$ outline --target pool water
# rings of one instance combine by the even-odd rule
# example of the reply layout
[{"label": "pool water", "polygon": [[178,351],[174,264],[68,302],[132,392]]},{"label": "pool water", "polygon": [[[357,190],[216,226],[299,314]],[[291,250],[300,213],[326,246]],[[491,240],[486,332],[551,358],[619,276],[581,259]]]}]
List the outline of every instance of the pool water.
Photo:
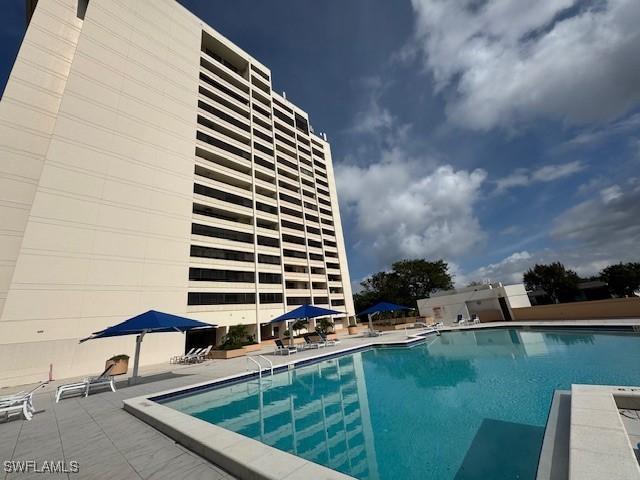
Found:
[{"label": "pool water", "polygon": [[276,374],[259,382],[255,380],[168,400],[164,404],[188,414],[361,479],[534,479],[550,404],[555,389],[569,389],[572,383],[640,385],[640,337],[636,335],[579,331],[537,331],[509,329],[480,330],[444,333],[413,347],[376,348]]}]

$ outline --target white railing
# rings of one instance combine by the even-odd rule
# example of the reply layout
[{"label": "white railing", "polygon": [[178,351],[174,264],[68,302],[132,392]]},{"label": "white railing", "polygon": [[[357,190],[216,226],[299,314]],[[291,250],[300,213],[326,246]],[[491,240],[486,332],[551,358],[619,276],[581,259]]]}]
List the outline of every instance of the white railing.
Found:
[{"label": "white railing", "polygon": [[270,375],[273,376],[273,365],[272,361],[262,355],[257,355],[258,358],[267,362],[269,367],[264,366],[254,358],[249,356],[246,357],[247,365],[246,370],[248,371],[250,370],[248,362],[250,361],[258,367],[255,370],[251,369],[252,372],[257,372],[260,380],[262,377],[262,373],[265,371],[269,371]]}]

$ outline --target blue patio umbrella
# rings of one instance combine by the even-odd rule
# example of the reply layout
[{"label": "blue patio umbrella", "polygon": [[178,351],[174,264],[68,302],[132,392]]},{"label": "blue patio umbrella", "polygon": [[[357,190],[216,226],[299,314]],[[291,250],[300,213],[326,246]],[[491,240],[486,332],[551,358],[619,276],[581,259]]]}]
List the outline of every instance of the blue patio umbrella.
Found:
[{"label": "blue patio umbrella", "polygon": [[367,315],[368,319],[369,327],[370,331],[373,332],[372,317],[376,314],[383,312],[397,311],[404,310],[410,310],[413,308],[386,302],[381,302],[366,309],[358,314],[358,316]]},{"label": "blue patio umbrella", "polygon": [[144,335],[148,333],[177,332],[185,332],[190,330],[206,328],[214,328],[218,325],[209,324],[187,318],[152,310],[146,312],[131,318],[119,324],[109,327],[104,330],[98,332],[94,332],[91,336],[80,340],[80,343],[89,340],[118,336],[131,335],[137,335],[133,370],[130,383],[135,383],[138,376],[138,372],[140,348]]},{"label": "blue patio umbrella", "polygon": [[[270,321],[270,323],[277,323],[285,321],[285,326],[288,321],[294,320],[314,318],[324,316],[328,316],[343,313],[338,311],[323,308],[308,304],[305,304]],[[290,345],[293,345],[293,336],[290,331]]]}]

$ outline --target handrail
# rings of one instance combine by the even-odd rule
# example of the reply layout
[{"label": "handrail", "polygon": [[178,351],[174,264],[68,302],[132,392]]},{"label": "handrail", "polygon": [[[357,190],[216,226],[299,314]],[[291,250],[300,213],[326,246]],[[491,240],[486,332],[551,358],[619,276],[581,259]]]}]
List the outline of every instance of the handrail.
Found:
[{"label": "handrail", "polygon": [[273,376],[273,365],[272,361],[262,355],[256,355],[260,358],[264,360],[269,363],[270,369],[270,375]]},{"label": "handrail", "polygon": [[[251,361],[258,366],[257,373],[258,371],[259,378],[261,381],[262,373],[262,368],[260,364],[256,360],[251,357],[247,356],[246,359],[248,362],[249,360]],[[247,369],[248,371],[248,366]]]}]

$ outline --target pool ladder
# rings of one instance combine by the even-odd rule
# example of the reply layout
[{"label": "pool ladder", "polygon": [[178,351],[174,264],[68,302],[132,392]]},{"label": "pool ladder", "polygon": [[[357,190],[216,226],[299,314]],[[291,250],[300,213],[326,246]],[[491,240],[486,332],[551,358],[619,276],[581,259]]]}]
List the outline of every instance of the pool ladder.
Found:
[{"label": "pool ladder", "polygon": [[[263,367],[263,365],[252,357],[246,356],[246,370],[253,373],[257,373],[260,380],[262,379],[263,372],[269,372],[270,376],[273,377],[273,365],[272,361],[262,355],[257,355],[258,358],[267,362],[268,366]],[[250,368],[249,360],[257,367]]]}]

